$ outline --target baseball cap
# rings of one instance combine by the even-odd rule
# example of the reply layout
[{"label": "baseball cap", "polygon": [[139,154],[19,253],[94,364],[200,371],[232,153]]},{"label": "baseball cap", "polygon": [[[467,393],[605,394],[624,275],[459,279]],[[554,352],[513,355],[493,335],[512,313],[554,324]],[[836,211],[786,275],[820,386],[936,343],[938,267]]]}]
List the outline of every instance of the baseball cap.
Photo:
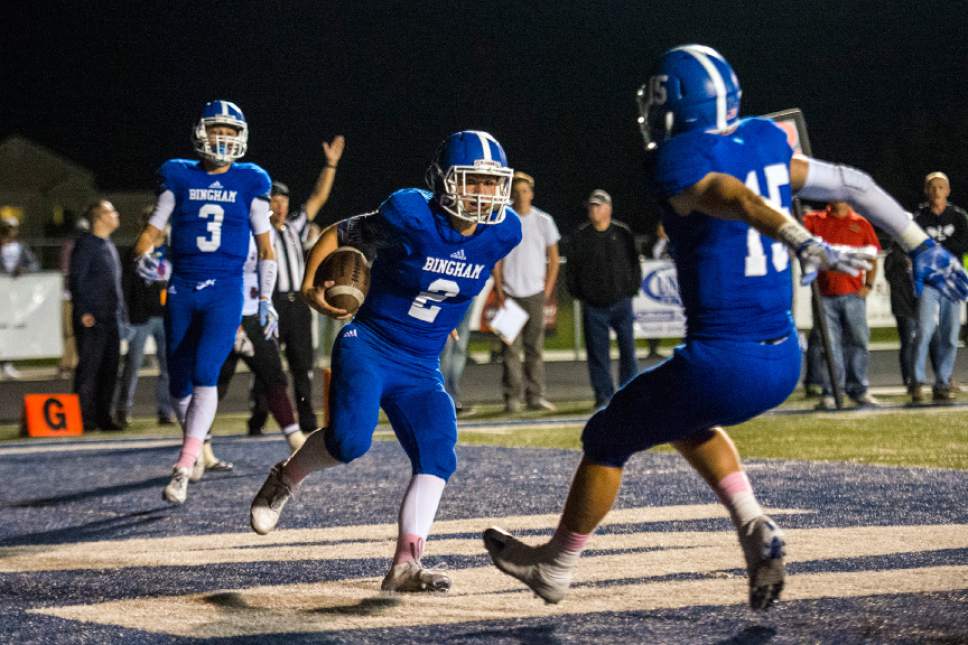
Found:
[{"label": "baseball cap", "polygon": [[281,182],[277,181],[273,181],[271,187],[270,196],[281,195],[288,197],[290,196],[290,192],[289,187],[285,184]]},{"label": "baseball cap", "polygon": [[595,189],[589,196],[586,201],[586,205],[597,204],[611,204],[612,200],[609,194],[605,190],[599,189]]},{"label": "baseball cap", "polygon": [[535,185],[534,178],[530,175],[524,172],[520,171],[515,171],[513,174],[512,183],[519,181],[523,181],[529,184],[529,186],[533,189]]},{"label": "baseball cap", "polygon": [[932,180],[937,179],[941,179],[950,185],[949,177],[943,172],[939,171],[935,171],[926,175],[924,182],[926,187]]}]

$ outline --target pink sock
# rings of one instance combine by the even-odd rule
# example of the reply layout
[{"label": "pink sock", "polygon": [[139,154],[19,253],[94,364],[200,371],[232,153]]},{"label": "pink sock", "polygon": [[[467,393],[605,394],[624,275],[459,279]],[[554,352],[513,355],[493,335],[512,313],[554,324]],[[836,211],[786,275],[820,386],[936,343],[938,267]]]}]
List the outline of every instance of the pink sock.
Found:
[{"label": "pink sock", "polygon": [[418,535],[410,533],[398,535],[397,546],[393,561],[394,565],[410,561],[419,561],[423,551],[425,543],[424,538]]},{"label": "pink sock", "polygon": [[728,475],[718,482],[714,489],[720,500],[730,513],[732,520],[738,529],[753,519],[763,514],[762,509],[756,499],[751,485],[745,472],[741,470]]},{"label": "pink sock", "polygon": [[195,437],[186,436],[183,440],[183,444],[178,461],[176,462],[175,466],[181,468],[192,468],[202,448],[203,440]]},{"label": "pink sock", "polygon": [[585,534],[578,533],[566,528],[564,524],[560,523],[554,535],[551,540],[551,543],[556,545],[560,551],[578,554],[583,550],[587,542],[591,536],[591,533]]}]

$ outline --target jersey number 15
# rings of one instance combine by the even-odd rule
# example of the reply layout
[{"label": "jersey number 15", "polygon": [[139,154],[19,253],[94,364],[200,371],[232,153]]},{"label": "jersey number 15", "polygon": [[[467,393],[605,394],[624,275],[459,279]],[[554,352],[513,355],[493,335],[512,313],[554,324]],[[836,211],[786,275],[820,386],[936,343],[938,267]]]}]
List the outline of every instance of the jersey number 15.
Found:
[{"label": "jersey number 15", "polygon": [[[789,208],[782,206],[781,198],[781,187],[790,184],[789,169],[784,163],[767,165],[763,170],[767,186],[767,191],[763,193],[755,170],[749,172],[744,184],[753,192],[761,196],[775,208],[789,215]],[[762,234],[750,226],[747,236],[747,254],[745,258],[745,266],[744,275],[748,277],[766,276],[768,269]],[[779,242],[772,242],[771,247],[771,258],[774,269],[778,272],[784,271],[789,266],[789,255],[785,246]]]}]

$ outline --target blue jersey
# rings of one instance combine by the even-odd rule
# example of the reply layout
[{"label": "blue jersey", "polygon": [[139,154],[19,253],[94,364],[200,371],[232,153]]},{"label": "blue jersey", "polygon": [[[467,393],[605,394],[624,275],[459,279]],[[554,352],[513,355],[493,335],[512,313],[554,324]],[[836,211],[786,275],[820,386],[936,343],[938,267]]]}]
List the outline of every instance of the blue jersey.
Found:
[{"label": "blue jersey", "polygon": [[[662,219],[670,240],[670,250],[676,265],[680,292],[687,318],[688,336],[692,338],[719,338],[743,340],[764,340],[782,337],[791,330],[792,285],[788,251],[783,244],[761,234],[743,221],[726,221],[697,212],[681,217],[668,208]],[[756,118],[743,119],[732,133],[722,135],[695,131],[676,136],[660,146],[655,159],[654,180],[659,197],[665,200],[694,185],[711,171],[732,175],[784,212],[789,212],[791,197],[789,170],[792,151],[782,130],[770,121]]]},{"label": "blue jersey", "polygon": [[448,215],[436,205],[431,192],[415,189],[404,189],[394,193],[382,204],[377,212],[365,217],[368,237],[380,239],[378,254],[372,266],[370,290],[355,320],[370,328],[393,345],[420,355],[435,356],[439,354],[451,330],[458,326],[473,298],[481,291],[494,265],[521,241],[521,224],[518,215],[508,208],[504,222],[492,225],[479,225],[472,236],[463,236],[451,226]]},{"label": "blue jersey", "polygon": [[231,277],[241,279],[248,250],[251,230],[250,211],[253,200],[268,200],[271,182],[267,173],[258,165],[250,163],[234,163],[226,173],[209,174],[198,160],[172,159],[161,165],[159,193],[169,190],[175,197],[175,206],[171,216],[171,256],[174,277],[192,281]]}]

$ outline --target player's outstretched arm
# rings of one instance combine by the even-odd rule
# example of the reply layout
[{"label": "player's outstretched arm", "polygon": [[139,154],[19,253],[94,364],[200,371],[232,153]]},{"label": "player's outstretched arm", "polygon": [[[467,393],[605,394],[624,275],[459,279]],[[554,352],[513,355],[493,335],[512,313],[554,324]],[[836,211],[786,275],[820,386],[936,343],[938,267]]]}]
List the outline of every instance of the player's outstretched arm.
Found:
[{"label": "player's outstretched arm", "polygon": [[677,213],[684,216],[696,211],[721,219],[745,221],[759,231],[783,242],[797,253],[803,265],[803,283],[807,284],[816,278],[818,269],[836,270],[854,275],[871,268],[872,254],[858,248],[833,246],[814,236],[791,217],[775,208],[733,176],[723,173],[711,172],[698,182],[668,200],[670,204]]},{"label": "player's outstretched arm", "polygon": [[924,285],[928,284],[953,301],[968,299],[968,277],[959,259],[931,239],[913,220],[911,214],[906,211],[866,173],[854,168],[796,155],[791,161],[791,187],[805,198],[818,201],[846,201],[878,227],[888,232],[912,258],[916,292],[919,296]]},{"label": "player's outstretched arm", "polygon": [[331,280],[318,285],[315,284],[315,275],[318,268],[327,257],[339,247],[338,222],[325,228],[319,238],[310,251],[306,263],[306,267],[301,288],[302,297],[312,307],[323,314],[339,320],[349,319],[352,315],[345,310],[333,307],[326,301],[325,290],[334,284]]}]

